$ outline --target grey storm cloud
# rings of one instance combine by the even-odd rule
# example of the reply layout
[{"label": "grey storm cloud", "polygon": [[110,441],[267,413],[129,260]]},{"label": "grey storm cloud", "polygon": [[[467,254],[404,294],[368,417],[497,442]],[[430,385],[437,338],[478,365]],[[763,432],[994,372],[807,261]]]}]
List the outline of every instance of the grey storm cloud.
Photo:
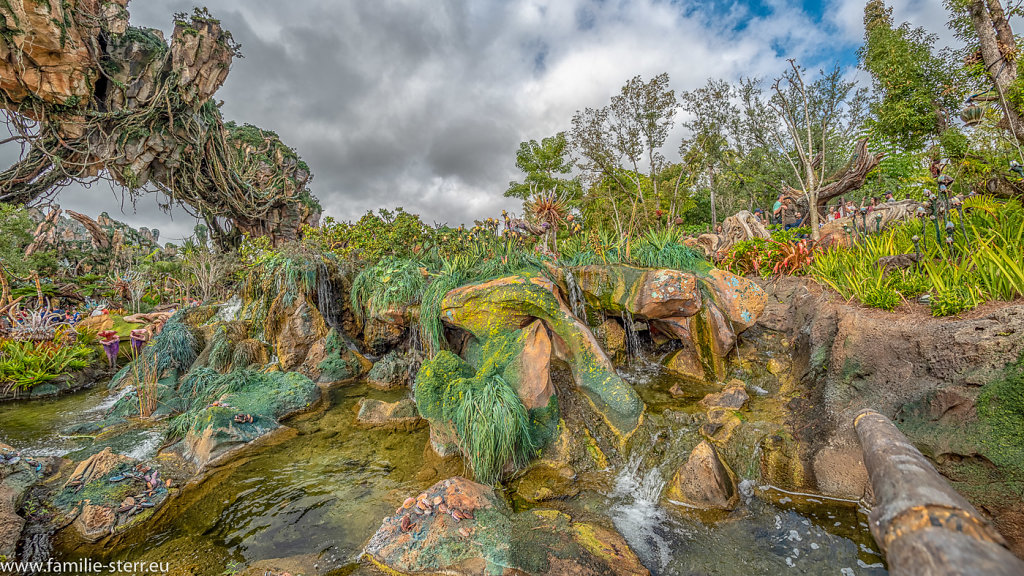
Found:
[{"label": "grey storm cloud", "polygon": [[[518,143],[567,129],[574,110],[604,104],[629,77],[669,72],[676,90],[694,89],[711,77],[770,76],[781,70],[788,56],[815,66],[821,52],[855,48],[863,1],[834,0],[835,14],[824,23],[812,22],[796,2],[771,1],[772,13],[754,17],[740,2],[569,0],[286,0],[209,0],[206,5],[242,45],[245,58],[235,62],[225,85],[216,95],[226,119],[275,131],[309,163],[315,175],[310,187],[331,217],[349,221],[372,209],[401,207],[421,214],[426,222],[464,224],[518,206],[502,195],[509,181],[520,177],[514,164]],[[118,191],[99,183],[88,190],[75,186],[60,194],[60,205],[94,215],[104,210],[135,225],[161,228],[164,239],[187,237],[196,221],[181,209],[163,215],[151,198],[142,198],[122,216]],[[170,30],[173,12],[192,10],[192,2],[136,0],[129,5],[134,25]],[[13,162],[18,150],[0,146],[0,162]]]}]

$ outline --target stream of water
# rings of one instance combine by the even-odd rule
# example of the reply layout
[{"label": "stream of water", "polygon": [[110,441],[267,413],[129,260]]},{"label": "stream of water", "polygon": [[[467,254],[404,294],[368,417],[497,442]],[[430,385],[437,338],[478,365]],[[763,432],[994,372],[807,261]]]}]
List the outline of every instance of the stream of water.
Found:
[{"label": "stream of water", "polygon": [[[269,447],[209,479],[187,503],[148,531],[133,534],[113,548],[62,550],[55,554],[65,559],[170,561],[173,574],[218,575],[242,566],[273,560],[306,574],[375,574],[357,560],[362,548],[396,504],[447,477],[466,473],[461,466],[439,461],[428,447],[427,429],[405,432],[365,430],[354,425],[357,402],[361,396],[396,401],[409,391],[382,392],[360,385],[333,390],[327,411],[289,422],[300,434],[279,445]],[[650,410],[649,440],[634,442],[626,464],[599,483],[588,482],[580,496],[557,505],[573,515],[614,525],[655,576],[686,575],[836,574],[844,576],[885,574],[881,559],[868,533],[864,512],[854,504],[784,494],[748,481],[743,483],[744,504],[737,510],[712,517],[664,504],[662,490],[694,439],[688,426],[668,424],[667,408],[691,401],[671,398],[666,391],[672,382],[655,366],[643,363],[623,373],[641,393]],[[70,454],[86,449],[80,441],[58,432],[70,420],[98,418],[114,399],[103,390],[95,390],[53,401],[0,405],[0,440],[33,453]],[[124,453],[140,449],[141,441],[114,448]],[[752,418],[762,408],[753,401]],[[704,391],[695,389],[693,396],[699,400]]]}]

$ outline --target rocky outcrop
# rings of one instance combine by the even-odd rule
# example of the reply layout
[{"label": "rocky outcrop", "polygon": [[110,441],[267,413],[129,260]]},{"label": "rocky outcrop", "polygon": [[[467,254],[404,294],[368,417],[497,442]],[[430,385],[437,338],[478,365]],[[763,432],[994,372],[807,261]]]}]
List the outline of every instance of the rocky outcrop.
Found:
[{"label": "rocky outcrop", "polygon": [[643,575],[648,573],[622,537],[610,529],[591,523],[574,521],[569,515],[553,510],[536,509],[515,514],[489,487],[457,477],[440,482],[418,496],[408,498],[392,516],[387,517],[364,551],[364,556],[385,572],[404,574],[451,574],[455,575],[528,574],[548,575],[577,574]]},{"label": "rocky outcrop", "polygon": [[539,319],[551,333],[553,353],[569,362],[575,380],[595,409],[618,437],[625,439],[636,430],[643,412],[643,404],[636,392],[617,375],[611,361],[588,328],[575,317],[557,293],[555,285],[545,278],[515,276],[462,287],[447,293],[442,302],[442,318],[446,324],[466,330],[482,341],[500,334],[513,332]]},{"label": "rocky outcrop", "polygon": [[367,384],[381,390],[391,390],[399,388],[408,388],[412,385],[423,359],[422,355],[414,351],[403,353],[392,351],[374,363],[372,368],[366,376]]},{"label": "rocky outcrop", "polygon": [[909,305],[898,314],[848,304],[809,280],[785,278],[765,284],[770,300],[758,324],[748,336],[757,340],[775,333],[784,336],[785,357],[774,365],[794,398],[788,404],[791,435],[771,437],[762,452],[762,468],[798,484],[797,489],[815,490],[832,495],[858,499],[866,493],[868,476],[851,422],[860,410],[871,408],[894,420],[902,431],[979,510],[987,512],[1018,554],[1024,553],[1024,507],[1016,505],[1008,486],[1019,473],[993,464],[1001,456],[987,439],[997,432],[977,414],[978,397],[1005,377],[1006,369],[1024,353],[1024,306],[1018,303],[992,303],[961,317],[933,318],[925,306]]},{"label": "rocky outcrop", "polygon": [[770,234],[762,223],[749,210],[743,210],[727,218],[722,222],[723,230],[722,234],[702,234],[694,240],[687,241],[687,245],[700,250],[709,258],[716,259],[728,252],[737,243],[757,238],[764,239],[770,238]]},{"label": "rocky outcrop", "polygon": [[613,266],[592,265],[573,268],[572,273],[589,306],[610,314],[630,314],[633,318],[642,319],[692,316],[700,309],[702,301],[695,274],[665,269],[645,269],[619,265]]},{"label": "rocky outcrop", "polygon": [[151,518],[156,509],[166,501],[169,494],[168,487],[157,471],[149,465],[113,452],[107,448],[79,463],[66,482],[52,500],[60,525],[69,525],[79,540],[87,542],[96,542],[112,534],[124,531],[130,527]]},{"label": "rocky outcrop", "polygon": [[739,494],[735,474],[721,458],[713,444],[705,440],[694,448],[687,461],[674,475],[667,491],[668,500],[697,508],[731,510],[739,504]]},{"label": "rocky outcrop", "polygon": [[279,331],[269,336],[276,342],[275,349],[280,367],[284,371],[296,370],[305,360],[315,342],[326,337],[328,330],[326,323],[319,311],[303,294],[298,294],[294,304],[284,315]]},{"label": "rocky outcrop", "polygon": [[0,443],[0,558],[13,558],[26,521],[17,513],[23,502],[28,490],[39,478],[38,472],[41,467],[33,461],[22,457],[10,446]]},{"label": "rocky outcrop", "polygon": [[238,391],[223,395],[215,403],[202,410],[185,437],[186,456],[200,469],[222,460],[235,451],[265,436],[280,427],[279,420],[296,413],[309,409],[320,396],[320,390],[308,377],[296,372],[248,373],[246,385]]},{"label": "rocky outcrop", "polygon": [[723,270],[713,269],[699,275],[673,270],[636,268],[622,265],[576,267],[562,273],[564,290],[578,289],[589,308],[608,315],[619,315],[624,323],[634,320],[648,322],[656,339],[665,338],[678,341],[680,349],[667,359],[666,366],[679,376],[698,381],[719,382],[724,378],[725,359],[734,348],[737,335],[753,325],[765,306],[764,290],[756,283]]}]

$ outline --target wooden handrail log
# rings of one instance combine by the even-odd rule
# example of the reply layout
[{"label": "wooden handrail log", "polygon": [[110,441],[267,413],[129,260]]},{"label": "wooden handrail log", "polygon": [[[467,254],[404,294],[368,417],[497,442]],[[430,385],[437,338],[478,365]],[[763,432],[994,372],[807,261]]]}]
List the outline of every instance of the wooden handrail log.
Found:
[{"label": "wooden handrail log", "polygon": [[953,489],[924,456],[907,439],[888,418],[872,410],[863,410],[853,421],[860,441],[876,504],[869,515],[870,531],[886,556],[890,571],[894,576],[946,576],[976,574],[988,574],[1000,576],[1024,575],[1024,562],[1010,552],[1003,537],[966,499]]}]

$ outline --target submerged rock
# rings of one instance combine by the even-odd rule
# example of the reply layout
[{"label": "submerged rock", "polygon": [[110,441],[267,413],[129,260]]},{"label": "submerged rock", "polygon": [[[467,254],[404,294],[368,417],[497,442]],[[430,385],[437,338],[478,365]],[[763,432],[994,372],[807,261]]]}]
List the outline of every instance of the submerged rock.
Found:
[{"label": "submerged rock", "polygon": [[742,381],[734,379],[728,383],[725,389],[721,392],[706,395],[697,405],[703,409],[708,410],[719,408],[733,410],[742,410],[746,405],[749,399],[749,396],[746,391],[746,385]]},{"label": "submerged rock", "polygon": [[648,573],[622,537],[614,531],[591,523],[577,522],[564,513],[553,510],[534,510],[516,513],[487,486],[456,477],[438,483],[417,497],[411,497],[391,516],[387,517],[364,550],[364,557],[387,573],[477,575],[506,574],[539,574],[543,575],[584,574],[644,575]]},{"label": "submerged rock", "polygon": [[164,503],[168,496],[168,489],[158,472],[148,464],[114,453],[109,447],[78,464],[65,483],[52,499],[59,526],[69,525],[78,538],[87,542],[96,542],[109,535],[123,531],[151,517],[156,509]]},{"label": "submerged rock", "polygon": [[419,416],[415,402],[411,399],[406,399],[390,403],[368,398],[361,398],[358,404],[358,413],[356,419],[357,424],[364,427],[406,430],[410,430],[426,424],[425,420]]},{"label": "submerged rock", "polygon": [[739,502],[739,494],[735,475],[725,462],[720,457],[714,445],[705,440],[696,446],[691,453],[687,462],[674,474],[668,490],[668,498],[672,501],[699,508],[730,510],[735,509]]}]

